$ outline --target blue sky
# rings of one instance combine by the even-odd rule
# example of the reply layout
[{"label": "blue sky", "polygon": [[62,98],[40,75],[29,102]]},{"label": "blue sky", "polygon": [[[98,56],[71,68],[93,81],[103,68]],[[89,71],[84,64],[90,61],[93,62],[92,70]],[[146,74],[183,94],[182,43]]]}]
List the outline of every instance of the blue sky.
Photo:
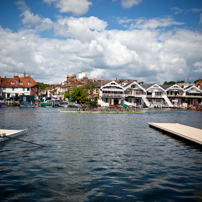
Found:
[{"label": "blue sky", "polygon": [[15,74],[23,75],[24,71],[32,76],[37,82],[54,83],[60,83],[64,81],[67,75],[71,75],[84,70],[89,78],[94,78],[101,79],[102,74],[105,79],[132,79],[149,83],[157,82],[159,85],[165,81],[173,81],[185,80],[188,75],[192,82],[202,76],[202,0],[196,0],[97,0],[26,0],[22,1],[12,0],[0,0],[0,75],[3,76],[11,77]]}]

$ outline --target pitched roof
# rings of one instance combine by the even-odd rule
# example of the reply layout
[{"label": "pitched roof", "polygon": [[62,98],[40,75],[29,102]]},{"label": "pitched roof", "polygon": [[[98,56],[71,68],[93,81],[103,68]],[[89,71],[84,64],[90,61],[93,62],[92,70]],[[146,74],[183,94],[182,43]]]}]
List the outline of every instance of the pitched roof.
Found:
[{"label": "pitched roof", "polygon": [[160,87],[161,87],[165,90],[166,90],[172,86],[176,84],[169,84],[167,85],[160,85]]},{"label": "pitched roof", "polygon": [[202,82],[200,77],[198,82],[196,82],[195,86],[200,88],[202,91]]},{"label": "pitched roof", "polygon": [[145,90],[149,88],[155,84],[142,84],[141,87],[143,87]]},{"label": "pitched roof", "polygon": [[38,83],[34,81],[34,79],[30,77],[32,76],[23,77],[15,76],[12,78],[0,78],[0,87],[15,88],[30,88],[36,86],[38,86]]}]

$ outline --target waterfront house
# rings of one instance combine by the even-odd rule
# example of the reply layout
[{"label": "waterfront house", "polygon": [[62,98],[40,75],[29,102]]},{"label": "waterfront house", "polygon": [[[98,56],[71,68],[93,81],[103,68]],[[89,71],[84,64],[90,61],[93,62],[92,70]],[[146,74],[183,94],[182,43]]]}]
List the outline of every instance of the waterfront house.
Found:
[{"label": "waterfront house", "polygon": [[184,102],[188,104],[188,105],[192,105],[201,103],[202,101],[202,90],[201,90],[193,84],[191,84],[185,88],[184,89]]},{"label": "waterfront house", "polygon": [[[115,81],[111,81],[103,85],[101,85],[99,93],[99,97],[98,104],[102,106],[116,105],[121,103],[124,99],[124,88],[116,82]],[[104,83],[103,80],[102,82]]]},{"label": "waterfront house", "polygon": [[169,106],[172,107],[181,107],[183,103],[184,97],[184,90],[177,84],[172,84],[170,85],[160,85],[166,92],[167,98],[171,101],[169,102],[173,104]]},{"label": "waterfront house", "polygon": [[198,82],[196,82],[195,86],[199,88],[201,91],[202,89],[202,82],[200,77]]},{"label": "waterfront house", "polygon": [[147,107],[173,107],[172,103],[171,103],[166,94],[166,92],[164,88],[163,88],[159,85],[155,83],[153,84],[142,84],[141,87],[145,89],[146,93],[142,96],[142,99]]},{"label": "waterfront house", "polygon": [[18,97],[21,95],[26,95],[24,96],[31,95],[32,95],[36,97],[38,96],[38,91],[39,87],[38,83],[29,75],[27,77],[25,71],[24,73],[24,77],[20,77],[19,75],[16,75],[12,78],[2,78],[0,75],[0,97],[2,97],[4,99],[8,99],[14,97]]},{"label": "waterfront house", "polygon": [[136,107],[142,104],[143,103],[142,98],[145,94],[146,96],[146,91],[141,85],[136,82],[138,81],[130,81],[130,82],[126,84],[122,87],[124,87],[124,92],[125,98],[124,103],[130,106],[136,106]]}]

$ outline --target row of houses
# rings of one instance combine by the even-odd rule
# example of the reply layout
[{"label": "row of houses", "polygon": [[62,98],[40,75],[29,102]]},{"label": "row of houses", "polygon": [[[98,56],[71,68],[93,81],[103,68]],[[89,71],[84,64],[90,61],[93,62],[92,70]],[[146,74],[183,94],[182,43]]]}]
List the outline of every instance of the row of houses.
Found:
[{"label": "row of houses", "polygon": [[46,90],[40,93],[45,94],[49,97],[53,95],[57,98],[64,99],[64,93],[68,90],[71,92],[74,86],[81,87],[92,81],[95,86],[95,88],[92,93],[89,93],[89,100],[96,97],[98,100],[98,104],[102,106],[106,106],[115,105],[122,103],[122,102],[130,106],[142,106],[143,104],[147,107],[186,107],[190,105],[198,104],[202,102],[202,82],[200,78],[196,85],[189,83],[184,83],[169,85],[159,85],[155,83],[151,84],[140,84],[135,80],[121,80],[117,79],[113,81],[114,80],[103,80],[89,79],[85,76],[85,72],[79,72],[79,76],[78,80],[75,74],[71,76],[67,76],[67,80],[60,85],[55,85],[49,88],[45,89]]},{"label": "row of houses", "polygon": [[29,74],[27,77],[24,71],[24,77],[20,77],[16,75],[12,78],[0,78],[0,97],[7,99],[13,96],[22,95],[33,95],[37,98],[39,96],[54,97],[58,99],[64,99],[64,95],[67,90],[71,92],[74,86],[82,87],[83,86],[90,82],[94,83],[95,88],[92,93],[89,93],[89,99],[98,98],[98,105],[105,106],[116,105],[122,103],[122,102],[130,106],[136,106],[136,107],[144,105],[147,107],[186,107],[190,105],[198,104],[202,102],[202,83],[201,78],[195,85],[190,83],[177,84],[169,85],[159,85],[155,83],[151,84],[140,84],[135,80],[106,80],[88,79],[84,72],[80,72],[77,80],[76,74],[70,76],[68,75],[66,79],[63,83],[49,87],[42,91],[38,91],[39,86],[31,77]]}]

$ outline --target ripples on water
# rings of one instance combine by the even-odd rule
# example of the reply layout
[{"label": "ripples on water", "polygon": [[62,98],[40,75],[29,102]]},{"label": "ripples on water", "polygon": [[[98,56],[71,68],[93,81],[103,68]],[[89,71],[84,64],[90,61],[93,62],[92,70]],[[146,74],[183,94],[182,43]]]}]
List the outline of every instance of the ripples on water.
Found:
[{"label": "ripples on water", "polygon": [[125,201],[202,201],[202,149],[198,146],[183,141],[149,127],[147,122],[162,122],[179,123],[184,124],[202,129],[202,112],[196,112],[184,110],[174,110],[168,109],[156,110],[146,110],[146,113],[138,114],[76,114],[58,113],[58,109],[50,108],[22,109],[16,108],[0,109],[0,128],[11,129],[19,129],[28,128],[29,132],[19,138],[29,141],[35,142],[49,147],[41,147],[14,140],[0,143],[0,201],[7,201]]}]

